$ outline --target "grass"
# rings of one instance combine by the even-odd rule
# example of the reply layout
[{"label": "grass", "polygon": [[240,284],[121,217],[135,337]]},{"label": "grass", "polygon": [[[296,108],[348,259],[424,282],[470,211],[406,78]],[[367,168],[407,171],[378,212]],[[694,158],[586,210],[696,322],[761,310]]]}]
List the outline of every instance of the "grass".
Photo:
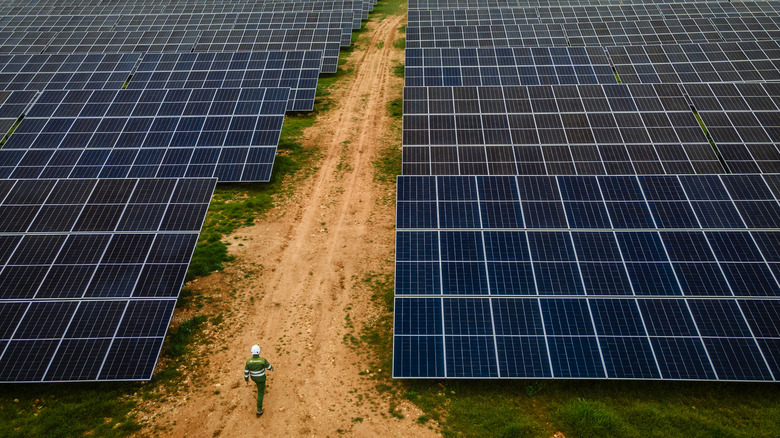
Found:
[{"label": "grass", "polygon": [[119,437],[129,435],[142,427],[130,413],[135,404],[129,397],[138,384],[44,384],[40,385],[4,385],[0,400],[0,437],[57,437],[89,435],[104,437]]},{"label": "grass", "polygon": [[398,393],[414,392],[416,404],[431,418],[438,422],[444,436],[550,436],[559,430],[569,437],[763,437],[780,436],[780,391],[771,384],[727,384],[696,382],[546,381],[543,387],[530,398],[526,389],[528,381],[426,381],[396,381]]},{"label": "grass", "polygon": [[403,103],[402,98],[398,98],[391,100],[388,104],[388,111],[391,117],[400,119],[403,114]]},{"label": "grass", "polygon": [[705,124],[697,110],[692,106],[690,107],[693,113],[710,144],[714,152],[718,158],[727,173],[731,173],[731,172],[725,160],[719,150],[719,149],[710,134]]},{"label": "grass", "polygon": [[18,127],[25,115],[21,115],[15,122],[11,127],[4,137],[0,140],[0,148],[5,145],[5,144],[8,140],[8,139]]},{"label": "grass", "polygon": [[403,79],[405,76],[405,65],[400,63],[396,63],[392,68],[393,75],[395,76]]},{"label": "grass", "polygon": [[612,70],[618,84],[622,83],[622,82],[617,71],[615,67],[613,65]]}]

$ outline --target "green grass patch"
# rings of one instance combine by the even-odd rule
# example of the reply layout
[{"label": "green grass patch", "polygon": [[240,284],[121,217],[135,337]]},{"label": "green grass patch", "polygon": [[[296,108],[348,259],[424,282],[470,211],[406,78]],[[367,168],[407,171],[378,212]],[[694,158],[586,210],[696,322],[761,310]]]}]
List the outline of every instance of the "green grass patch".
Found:
[{"label": "green grass patch", "polygon": [[393,47],[396,49],[405,50],[406,44],[406,40],[405,36],[400,38],[394,39],[393,43]]},{"label": "green grass patch", "polygon": [[140,385],[136,384],[73,384],[62,384],[4,385],[0,397],[0,437],[68,437],[88,435],[103,437],[123,437],[140,430],[141,426],[130,413],[135,404],[128,396]]},{"label": "green grass patch", "polygon": [[[395,394],[414,392],[416,404],[431,418],[438,421],[444,436],[550,436],[559,431],[568,437],[767,437],[780,436],[780,391],[772,384],[651,381],[546,381],[529,396],[528,386],[536,384],[532,381],[439,381],[406,380],[395,382]],[[515,435],[505,435],[507,429]]]},{"label": "green grass patch", "polygon": [[402,98],[397,98],[390,101],[387,105],[390,116],[394,118],[400,119],[403,114],[403,103]]},{"label": "green grass patch", "polygon": [[394,76],[401,78],[405,78],[405,68],[404,64],[398,63],[396,63],[392,68],[392,72]]},{"label": "green grass patch", "polygon": [[201,326],[209,319],[204,315],[197,315],[183,321],[177,326],[169,330],[164,347],[161,353],[163,357],[174,360],[182,358],[187,352],[188,346],[194,341],[195,337],[200,331]]},{"label": "green grass patch", "polygon": [[372,16],[378,16],[380,20],[384,18],[383,16],[395,16],[405,14],[407,10],[407,0],[379,0],[375,6],[373,11]]},{"label": "green grass patch", "polygon": [[697,110],[693,106],[691,108],[698,122],[700,127],[703,131],[711,146],[714,152],[718,158],[727,173],[731,173],[729,168],[719,149],[710,134],[708,129],[705,124]]},{"label": "green grass patch", "polygon": [[586,438],[604,438],[634,435],[634,431],[629,428],[625,420],[613,410],[598,402],[588,401],[581,398],[577,398],[566,403],[560,408],[559,415],[562,424],[567,432],[575,434],[579,437]]},{"label": "green grass patch", "polygon": [[615,67],[612,67],[612,70],[618,84],[622,83],[622,82],[617,71]]},{"label": "green grass patch", "polygon": [[4,137],[0,140],[0,148],[5,145],[8,139],[18,127],[25,115],[21,115],[15,122],[11,127]]}]

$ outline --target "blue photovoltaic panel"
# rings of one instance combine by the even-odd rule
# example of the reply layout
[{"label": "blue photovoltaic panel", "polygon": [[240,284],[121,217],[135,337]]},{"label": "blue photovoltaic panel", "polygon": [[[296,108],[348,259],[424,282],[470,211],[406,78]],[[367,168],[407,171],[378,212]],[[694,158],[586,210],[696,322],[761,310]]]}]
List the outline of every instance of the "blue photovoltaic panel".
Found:
[{"label": "blue photovoltaic panel", "polygon": [[36,97],[35,91],[0,91],[0,135],[4,137],[23,114],[25,110]]},{"label": "blue photovoltaic panel", "polygon": [[41,95],[0,151],[0,176],[7,178],[64,178],[217,177],[221,181],[265,181],[269,180],[289,94],[289,88],[223,88],[215,89],[60,91],[46,91]]},{"label": "blue photovoltaic panel", "polygon": [[[479,176],[399,177],[394,349],[394,377],[682,379],[753,381],[777,380],[775,347],[780,331],[774,320],[780,308],[778,277],[780,214],[778,179],[774,176],[748,175],[690,175],[686,176]],[[414,361],[424,357],[443,367],[422,371]]]},{"label": "blue photovoltaic panel", "polygon": [[191,52],[199,36],[199,31],[195,30],[169,31],[97,31],[80,29],[72,32],[57,32],[48,43],[44,53],[57,53],[61,54],[78,53],[134,53],[157,52]]},{"label": "blue photovoltaic panel", "polygon": [[335,73],[338,68],[338,61],[341,39],[341,29],[282,29],[260,30],[247,29],[245,30],[230,30],[204,31],[199,34],[198,41],[192,51],[197,52],[282,51],[308,51],[315,50],[323,52],[321,73]]},{"label": "blue photovoltaic panel", "polygon": [[627,46],[606,47],[607,52],[622,83],[691,83],[714,82],[764,81],[780,81],[780,69],[777,64],[780,60],[780,45],[775,41],[743,41],[737,42],[669,45]]},{"label": "blue photovoltaic panel", "polygon": [[602,48],[564,47],[506,48],[461,48],[447,49],[431,48],[406,50],[404,76],[406,86],[485,86],[498,85],[509,86],[518,85],[618,83],[607,57]]},{"label": "blue photovoltaic panel", "polygon": [[139,54],[82,54],[60,55],[38,54],[34,55],[0,55],[0,89],[6,90],[87,89],[121,89],[127,81],[140,56]]},{"label": "blue photovoltaic panel", "polygon": [[315,94],[322,61],[322,51],[278,51],[276,52],[246,52],[146,54],[136,69],[131,81],[127,85],[127,89],[169,89],[192,88],[277,88],[282,87],[291,89],[287,111],[313,111]]},{"label": "blue photovoltaic panel", "polygon": [[0,355],[0,382],[84,381],[107,380],[150,380],[217,179],[185,179],[76,179],[0,180]]},{"label": "blue photovoltaic panel", "polygon": [[780,151],[777,146],[780,139],[780,83],[768,82],[766,83],[722,83],[684,84],[680,86],[689,97],[731,171],[742,173],[780,173]]},{"label": "blue photovoltaic panel", "polygon": [[492,174],[517,175],[572,174],[663,174],[722,173],[724,168],[696,118],[682,89],[676,84],[606,84],[602,85],[568,85],[453,87],[405,87],[403,125],[403,173],[409,175],[483,175]]}]

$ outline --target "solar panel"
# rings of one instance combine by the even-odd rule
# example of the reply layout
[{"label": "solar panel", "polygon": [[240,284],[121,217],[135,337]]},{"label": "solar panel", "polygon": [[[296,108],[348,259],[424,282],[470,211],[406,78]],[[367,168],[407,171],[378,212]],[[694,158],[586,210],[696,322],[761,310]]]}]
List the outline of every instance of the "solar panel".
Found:
[{"label": "solar panel", "polygon": [[216,179],[145,179],[102,180],[88,179],[51,180],[6,180],[0,180],[0,242],[0,382],[150,380],[215,184]]},{"label": "solar panel", "polygon": [[340,49],[341,33],[339,29],[273,29],[269,30],[244,30],[202,31],[193,52],[228,52],[251,51],[306,51],[317,50],[323,52],[322,73],[335,73],[338,68],[338,58]]},{"label": "solar panel", "polygon": [[637,174],[722,173],[723,168],[681,90],[675,85],[569,85],[510,87],[404,87],[403,141],[405,174]]},{"label": "solar panel", "polygon": [[725,43],[668,45],[629,46],[607,47],[607,52],[622,83],[690,83],[713,82],[766,81],[780,81],[780,45],[775,41],[746,41]]},{"label": "solar panel", "polygon": [[0,89],[5,90],[87,89],[119,89],[123,87],[140,57],[140,54],[83,54],[61,55],[39,54],[37,55],[0,55]]},{"label": "solar panel", "polygon": [[128,89],[228,88],[283,87],[291,89],[287,107],[287,111],[313,111],[316,89],[322,61],[322,51],[277,51],[275,52],[243,52],[159,54],[145,54],[128,85]]},{"label": "solar panel", "polygon": [[554,84],[581,84],[618,83],[609,60],[601,48],[580,47],[576,48],[562,47],[550,48],[538,47],[536,48],[509,48],[407,49],[404,73],[406,86],[486,86],[499,85],[504,86]]},{"label": "solar panel", "polygon": [[60,178],[217,177],[221,181],[265,181],[269,180],[289,94],[289,88],[215,89],[58,91],[44,91],[0,151],[0,175],[4,178]]},{"label": "solar panel", "polygon": [[768,5],[764,9],[738,7],[739,2],[698,2],[676,4],[673,9],[667,5],[659,3],[588,6],[562,6],[558,7],[548,6],[517,8],[480,8],[464,9],[460,8],[436,9],[409,9],[408,14],[408,22],[415,25],[426,26],[498,25],[505,24],[562,23],[595,22],[623,20],[649,20],[663,18],[687,18],[704,20],[717,17],[761,17],[777,15],[778,10],[771,7],[768,2],[746,2],[752,5]]},{"label": "solar panel", "polygon": [[398,177],[394,346],[394,377],[587,378],[717,380],[761,381],[778,379],[777,346],[780,327],[772,322],[780,311],[780,286],[777,281],[780,214],[778,175],[694,175],[680,176]]},{"label": "solar panel", "polygon": [[777,147],[780,142],[780,105],[780,84],[776,83],[712,83],[710,84],[685,84],[681,87],[689,97],[728,166],[731,172],[748,173],[760,172],[769,173],[780,173],[780,152]]},{"label": "solar panel", "polygon": [[[349,46],[354,20],[354,13],[350,11],[322,11],[320,12],[264,12],[201,14],[160,14],[136,16],[121,16],[112,30],[121,31],[197,30],[227,30],[250,29],[265,29],[340,28],[342,33],[341,46]],[[358,29],[360,23],[358,17]]]},{"label": "solar panel", "polygon": [[58,33],[49,41],[45,53],[114,53],[163,52],[191,52],[198,39],[199,32],[195,30],[169,31],[143,31],[121,32],[113,31],[105,32],[86,30],[81,30],[67,33]]},{"label": "solar panel", "polygon": [[[720,42],[725,41],[718,28],[707,20],[691,19],[658,19],[660,20],[585,22],[554,24],[539,23],[535,24],[520,24],[449,26],[418,26],[413,24],[407,27],[407,48],[418,48],[437,47],[441,48],[474,47],[598,46],[669,44]],[[768,31],[763,32],[737,33],[729,38],[734,41],[747,41],[780,39],[780,34]],[[732,17],[726,20],[734,21],[742,19]]]},{"label": "solar panel", "polygon": [[36,94],[34,91],[0,91],[0,136],[5,137],[5,136],[34,99]]}]

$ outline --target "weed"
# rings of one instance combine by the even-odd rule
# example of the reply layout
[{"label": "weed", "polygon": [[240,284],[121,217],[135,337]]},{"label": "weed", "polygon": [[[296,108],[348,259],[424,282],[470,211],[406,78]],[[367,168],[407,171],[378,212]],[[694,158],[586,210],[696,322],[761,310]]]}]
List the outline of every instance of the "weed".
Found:
[{"label": "weed", "polygon": [[621,416],[601,403],[589,401],[581,398],[577,398],[565,404],[560,410],[559,416],[563,424],[566,428],[565,433],[585,438],[594,437],[628,436],[629,432],[627,425]]},{"label": "weed", "polygon": [[194,339],[200,327],[208,318],[204,315],[198,315],[181,322],[177,327],[169,329],[161,354],[170,359],[180,359],[187,351],[187,347]]},{"label": "weed", "polygon": [[402,98],[397,98],[392,100],[388,104],[388,111],[391,117],[397,118],[401,118],[403,114],[403,105]]},{"label": "weed", "polygon": [[376,48],[380,50],[384,47],[384,41],[380,41],[375,44]]},{"label": "weed", "polygon": [[[405,68],[404,64],[401,63],[397,63],[393,66],[392,71],[393,75],[395,76],[403,79],[405,74]],[[392,117],[400,117],[402,114],[400,110],[399,110],[397,114],[391,112]],[[402,105],[398,107],[402,109]]]},{"label": "weed", "polygon": [[406,47],[406,39],[405,37],[401,37],[393,40],[393,46],[395,49],[404,50]]},{"label": "weed", "polygon": [[539,391],[541,391],[544,385],[543,382],[539,381],[532,381],[532,382],[526,385],[525,388],[526,395],[530,398],[534,397]]}]

